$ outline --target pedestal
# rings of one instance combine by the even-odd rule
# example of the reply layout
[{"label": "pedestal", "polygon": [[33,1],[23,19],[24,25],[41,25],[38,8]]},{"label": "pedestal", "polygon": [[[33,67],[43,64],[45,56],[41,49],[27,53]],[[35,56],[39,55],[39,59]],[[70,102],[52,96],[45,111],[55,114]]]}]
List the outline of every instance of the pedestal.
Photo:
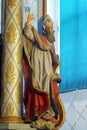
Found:
[{"label": "pedestal", "polygon": [[25,124],[17,123],[1,123],[0,126],[0,130],[37,130],[35,128],[31,128],[29,124]]}]

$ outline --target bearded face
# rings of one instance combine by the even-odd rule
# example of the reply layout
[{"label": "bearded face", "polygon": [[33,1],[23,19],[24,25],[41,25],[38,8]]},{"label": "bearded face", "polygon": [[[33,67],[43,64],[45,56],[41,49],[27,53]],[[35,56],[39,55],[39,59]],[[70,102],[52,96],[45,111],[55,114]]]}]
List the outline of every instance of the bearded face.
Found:
[{"label": "bearded face", "polygon": [[45,29],[43,33],[43,35],[47,38],[50,43],[54,43],[55,41],[54,31],[53,28],[49,27],[45,28]]},{"label": "bearded face", "polygon": [[45,27],[45,31],[47,34],[51,34],[51,36],[54,32],[52,27],[47,27],[46,29]]},{"label": "bearded face", "polygon": [[44,29],[43,33],[46,38],[47,38],[50,43],[54,43],[55,39],[53,27],[53,22],[50,16],[48,15],[47,15],[44,20],[43,25],[44,25]]}]

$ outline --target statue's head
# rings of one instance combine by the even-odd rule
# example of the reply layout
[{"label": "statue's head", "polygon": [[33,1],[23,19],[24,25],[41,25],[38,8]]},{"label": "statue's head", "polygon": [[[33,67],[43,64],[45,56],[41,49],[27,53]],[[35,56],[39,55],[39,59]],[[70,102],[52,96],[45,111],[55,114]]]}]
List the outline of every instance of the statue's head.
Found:
[{"label": "statue's head", "polygon": [[49,15],[46,15],[43,22],[43,26],[44,30],[43,28],[43,33],[47,38],[50,43],[53,43],[55,40],[54,32],[53,27],[53,21]]},{"label": "statue's head", "polygon": [[43,24],[45,32],[49,33],[49,34],[53,33],[53,21],[49,15],[46,15],[44,19]]},{"label": "statue's head", "polygon": [[49,27],[53,27],[53,21],[49,15],[46,15],[44,19],[43,24],[45,27],[45,28]]}]

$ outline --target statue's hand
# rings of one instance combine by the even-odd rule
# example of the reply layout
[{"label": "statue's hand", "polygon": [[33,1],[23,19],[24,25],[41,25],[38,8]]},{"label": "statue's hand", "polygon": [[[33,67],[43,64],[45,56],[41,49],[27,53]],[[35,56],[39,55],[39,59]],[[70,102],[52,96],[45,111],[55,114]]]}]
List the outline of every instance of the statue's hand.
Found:
[{"label": "statue's hand", "polygon": [[25,24],[26,26],[31,27],[31,23],[30,23],[34,18],[34,14],[29,14],[27,18],[27,20]]},{"label": "statue's hand", "polygon": [[34,14],[29,14],[27,20],[27,22],[31,22],[34,18]]}]

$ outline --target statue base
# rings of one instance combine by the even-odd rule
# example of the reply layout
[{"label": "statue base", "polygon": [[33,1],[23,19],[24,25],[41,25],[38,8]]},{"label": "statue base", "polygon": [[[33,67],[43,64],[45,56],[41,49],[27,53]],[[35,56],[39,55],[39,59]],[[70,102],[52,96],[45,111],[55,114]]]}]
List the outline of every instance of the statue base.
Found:
[{"label": "statue base", "polygon": [[31,128],[29,124],[15,123],[0,123],[0,130],[37,130],[35,128]]}]

